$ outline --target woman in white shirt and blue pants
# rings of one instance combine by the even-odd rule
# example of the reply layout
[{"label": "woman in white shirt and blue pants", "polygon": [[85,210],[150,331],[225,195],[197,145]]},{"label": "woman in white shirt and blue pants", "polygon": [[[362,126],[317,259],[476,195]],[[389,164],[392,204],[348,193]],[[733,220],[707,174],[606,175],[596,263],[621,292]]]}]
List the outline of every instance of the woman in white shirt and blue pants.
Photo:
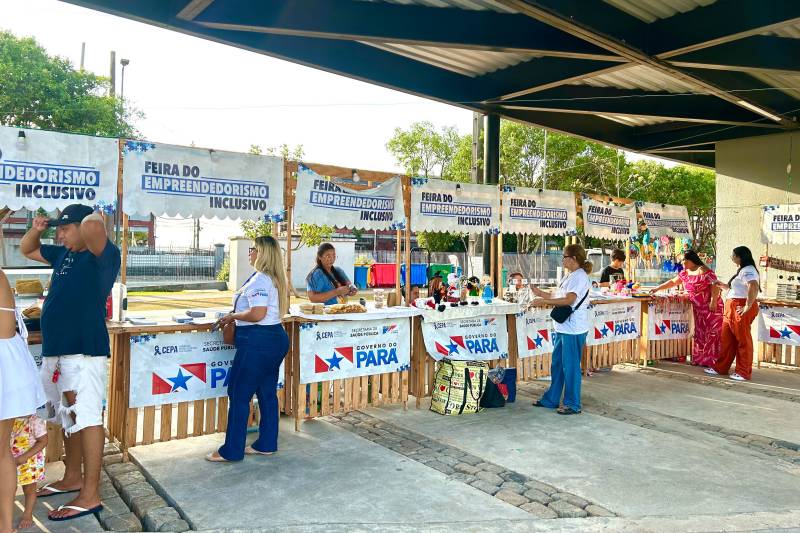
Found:
[{"label": "woman in white shirt and blue pants", "polygon": [[[590,304],[588,295],[592,285],[588,275],[592,269],[592,263],[586,260],[586,252],[580,245],[572,244],[565,247],[563,257],[563,265],[569,273],[553,294],[535,288],[531,288],[535,295],[544,299],[536,301],[533,305],[572,306],[573,312],[564,323],[553,322],[554,332],[554,347],[551,366],[551,386],[540,399],[534,402],[535,406],[556,409],[559,414],[566,415],[579,414],[581,410],[581,361],[587,333],[589,329],[588,310]],[[563,406],[560,408],[563,393]]]},{"label": "woman in white shirt and blue pants", "polygon": [[732,380],[742,381],[751,379],[754,347],[751,331],[751,326],[758,314],[757,296],[760,290],[760,276],[750,249],[744,246],[733,248],[731,259],[738,268],[737,272],[727,283],[717,282],[718,287],[728,290],[725,303],[722,328],[720,357],[713,366],[704,370],[709,375],[727,375],[735,359],[735,371],[729,375]]},{"label": "woman in white shirt and blue pants", "polygon": [[[218,320],[221,326],[236,322],[235,342],[236,352],[228,380],[229,411],[225,442],[218,450],[207,455],[206,459],[213,462],[240,461],[246,455],[269,455],[277,451],[279,413],[276,392],[279,370],[289,346],[289,338],[281,323],[281,317],[286,313],[288,306],[288,284],[280,246],[272,236],[262,236],[255,239],[255,246],[250,248],[250,261],[256,271],[245,283],[234,297],[234,311]],[[250,446],[245,446],[246,435],[251,401],[254,395],[258,398],[260,415],[259,436]]]}]

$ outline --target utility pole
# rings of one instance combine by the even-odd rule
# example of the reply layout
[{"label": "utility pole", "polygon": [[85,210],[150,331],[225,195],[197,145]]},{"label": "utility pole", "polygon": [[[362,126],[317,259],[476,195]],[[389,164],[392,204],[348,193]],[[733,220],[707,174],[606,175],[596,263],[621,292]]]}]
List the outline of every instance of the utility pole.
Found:
[{"label": "utility pole", "polygon": [[193,229],[193,249],[199,249],[200,227],[200,223],[199,218],[194,218],[193,221],[194,226]]},{"label": "utility pole", "polygon": [[81,45],[80,66],[80,71],[83,71],[84,69],[85,56],[86,44],[84,41]]},{"label": "utility pole", "polygon": [[115,96],[116,92],[115,85],[116,87],[116,55],[115,51],[110,51],[110,77],[109,96]]}]

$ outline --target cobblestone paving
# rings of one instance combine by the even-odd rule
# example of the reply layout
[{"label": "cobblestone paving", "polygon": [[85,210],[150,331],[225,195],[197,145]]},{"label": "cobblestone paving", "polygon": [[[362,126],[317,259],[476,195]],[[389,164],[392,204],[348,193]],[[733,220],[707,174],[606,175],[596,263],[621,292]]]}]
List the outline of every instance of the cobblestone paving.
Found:
[{"label": "cobblestone paving", "polygon": [[614,513],[576,495],[561,491],[557,488],[533,479],[523,474],[509,470],[499,465],[484,461],[483,459],[404,428],[381,420],[360,412],[352,412],[345,415],[336,415],[329,418],[335,425],[443,473],[451,480],[467,484],[542,519],[596,517],[614,517]]},{"label": "cobblestone paving", "polygon": [[[800,444],[774,438],[767,436],[740,431],[704,422],[700,422],[653,411],[647,411],[648,417],[599,401],[590,394],[582,394],[583,411],[643,428],[686,438],[692,436],[685,430],[681,430],[680,426],[724,439],[733,444],[745,447],[761,454],[800,466]],[[548,385],[543,383],[527,382],[518,385],[518,395],[525,401],[540,397]],[[674,424],[665,425],[668,420]],[[660,378],[666,374],[658,374]],[[743,389],[736,389],[738,393]]]},{"label": "cobblestone paving", "polygon": [[106,531],[160,531],[181,532],[190,530],[190,526],[168,502],[158,494],[136,464],[129,462],[122,462],[123,455],[115,446],[106,444],[104,459],[104,469],[101,473],[101,494],[104,509],[96,516]]}]

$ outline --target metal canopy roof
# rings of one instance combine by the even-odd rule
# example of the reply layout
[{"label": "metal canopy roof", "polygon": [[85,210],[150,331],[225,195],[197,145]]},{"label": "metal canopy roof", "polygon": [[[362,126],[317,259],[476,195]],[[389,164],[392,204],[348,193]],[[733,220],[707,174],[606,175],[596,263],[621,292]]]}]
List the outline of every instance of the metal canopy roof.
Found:
[{"label": "metal canopy roof", "polygon": [[152,24],[428,98],[572,134],[632,150],[713,168],[715,142],[796,129],[800,108],[800,0],[262,0],[66,0],[72,3]]}]

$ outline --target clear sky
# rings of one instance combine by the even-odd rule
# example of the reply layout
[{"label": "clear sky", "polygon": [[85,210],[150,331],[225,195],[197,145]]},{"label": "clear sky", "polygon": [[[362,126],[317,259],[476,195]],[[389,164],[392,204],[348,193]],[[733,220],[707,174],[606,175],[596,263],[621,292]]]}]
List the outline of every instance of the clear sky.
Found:
[{"label": "clear sky", "polygon": [[[121,90],[119,59],[131,60],[125,71],[124,96],[147,116],[136,125],[148,140],[246,152],[251,144],[269,146],[302,144],[308,161],[365,169],[392,171],[400,170],[384,146],[396,127],[406,128],[415,121],[428,120],[439,126],[455,126],[463,135],[472,131],[472,112],[294,64],[53,0],[0,0],[0,27],[19,36],[34,36],[49,52],[71,60],[76,67],[80,62],[81,42],[86,42],[85,69],[108,76],[110,51],[117,51],[117,91]],[[189,245],[191,221],[160,221],[157,232],[158,244]],[[201,235],[201,245],[225,241],[235,230],[235,224],[207,220]]]}]

